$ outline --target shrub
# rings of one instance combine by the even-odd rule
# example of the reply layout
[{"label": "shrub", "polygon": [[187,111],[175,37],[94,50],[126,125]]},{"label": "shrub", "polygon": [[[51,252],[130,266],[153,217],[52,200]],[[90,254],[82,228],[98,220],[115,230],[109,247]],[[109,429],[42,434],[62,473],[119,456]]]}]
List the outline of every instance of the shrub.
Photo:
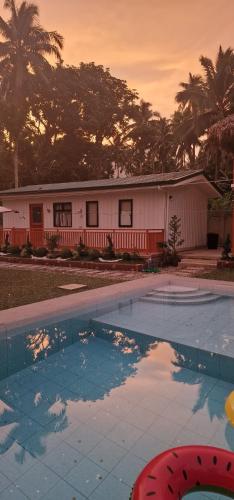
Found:
[{"label": "shrub", "polygon": [[33,255],[37,257],[41,258],[45,257],[48,253],[48,250],[44,247],[40,247],[33,250]]},{"label": "shrub", "polygon": [[134,251],[131,255],[130,253],[131,260],[134,261],[144,261],[144,258],[140,256],[138,252],[136,251]]},{"label": "shrub", "polygon": [[22,245],[22,250],[26,249],[25,250],[25,256],[26,254],[27,252],[27,257],[31,256],[33,253],[32,243],[31,243],[29,239],[29,235],[27,235],[27,239],[26,244]]},{"label": "shrub", "polygon": [[90,249],[88,253],[89,259],[93,261],[98,260],[101,255],[100,251],[97,249]]},{"label": "shrub", "polygon": [[58,234],[53,234],[51,235],[47,235],[46,238],[48,250],[53,253],[56,248],[57,248],[59,240],[60,240],[60,235]]},{"label": "shrub", "polygon": [[24,245],[24,249],[23,247],[20,253],[20,256],[24,258],[28,258],[31,257],[32,253],[32,251],[28,248],[25,246]]},{"label": "shrub", "polygon": [[86,246],[82,240],[81,236],[79,242],[79,243],[75,249],[81,258],[82,257],[88,257],[89,253],[89,250],[87,246],[86,248]]},{"label": "shrub", "polygon": [[19,246],[18,246],[11,245],[7,247],[6,252],[8,254],[15,256],[19,256],[21,252],[21,250]]},{"label": "shrub", "polygon": [[131,260],[131,256],[129,252],[124,252],[122,255],[123,260],[126,261],[130,261]]},{"label": "shrub", "polygon": [[108,233],[107,238],[108,246],[104,248],[103,253],[103,257],[108,260],[109,259],[114,259],[115,257],[114,245],[112,239],[110,235]]},{"label": "shrub", "polygon": [[222,256],[222,260],[229,260],[231,256],[231,242],[230,235],[228,234],[224,242],[223,247]]},{"label": "shrub", "polygon": [[78,252],[75,250],[73,251],[72,252],[72,259],[75,260],[80,260],[80,256]]},{"label": "shrub", "polygon": [[60,253],[61,258],[64,259],[68,259],[72,258],[73,255],[71,250],[68,248],[63,248]]}]

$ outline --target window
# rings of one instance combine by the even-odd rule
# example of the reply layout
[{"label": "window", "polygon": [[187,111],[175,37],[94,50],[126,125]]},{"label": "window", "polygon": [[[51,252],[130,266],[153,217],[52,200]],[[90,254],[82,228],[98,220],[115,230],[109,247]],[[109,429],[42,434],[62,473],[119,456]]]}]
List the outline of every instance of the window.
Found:
[{"label": "window", "polygon": [[132,199],[128,199],[126,200],[119,200],[119,227],[132,227],[133,223],[133,201]]},{"label": "window", "polygon": [[54,226],[57,227],[72,227],[72,203],[54,203],[53,207],[54,215]]},{"label": "window", "polygon": [[88,201],[90,202],[86,202],[86,226],[89,227],[98,227],[99,225],[99,221],[98,202],[96,201]]}]

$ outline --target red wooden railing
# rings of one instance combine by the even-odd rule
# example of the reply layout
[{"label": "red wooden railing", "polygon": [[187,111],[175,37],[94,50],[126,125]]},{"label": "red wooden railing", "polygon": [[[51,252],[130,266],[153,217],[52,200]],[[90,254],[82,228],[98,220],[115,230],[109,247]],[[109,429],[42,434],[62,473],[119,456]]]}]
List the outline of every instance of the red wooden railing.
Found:
[{"label": "red wooden railing", "polygon": [[112,229],[100,230],[61,230],[50,229],[46,230],[40,229],[19,229],[13,228],[11,229],[5,229],[0,232],[0,236],[1,244],[3,244],[7,233],[9,236],[9,240],[12,245],[18,245],[20,246],[26,243],[28,237],[34,247],[38,247],[46,245],[47,238],[55,234],[59,234],[59,247],[68,247],[73,248],[79,244],[80,238],[87,247],[92,248],[102,249],[107,246],[107,236],[110,235],[112,239],[115,249],[121,251],[136,251],[142,254],[150,254],[158,252],[158,243],[164,240],[164,232],[162,229],[156,230],[139,230],[135,229],[129,230]]}]

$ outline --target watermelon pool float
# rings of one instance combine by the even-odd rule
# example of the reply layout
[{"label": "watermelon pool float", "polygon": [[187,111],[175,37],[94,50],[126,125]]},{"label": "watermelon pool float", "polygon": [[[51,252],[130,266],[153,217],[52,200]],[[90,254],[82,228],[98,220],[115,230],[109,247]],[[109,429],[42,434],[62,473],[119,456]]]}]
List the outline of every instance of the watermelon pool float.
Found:
[{"label": "watermelon pool float", "polygon": [[197,488],[202,489],[208,488],[214,492],[218,489],[222,489],[231,494],[234,494],[234,453],[214,447],[202,446],[185,446],[172,449],[164,452],[156,457],[147,464],[137,479],[134,486],[131,498],[133,500],[179,500],[192,490]]}]

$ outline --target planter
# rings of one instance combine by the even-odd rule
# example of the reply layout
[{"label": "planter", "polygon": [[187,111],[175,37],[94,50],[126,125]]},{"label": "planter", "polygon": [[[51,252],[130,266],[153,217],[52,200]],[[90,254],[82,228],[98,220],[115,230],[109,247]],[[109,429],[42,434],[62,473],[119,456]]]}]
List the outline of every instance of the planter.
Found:
[{"label": "planter", "polygon": [[234,260],[219,260],[217,263],[217,268],[222,269],[234,269]]},{"label": "planter", "polygon": [[144,263],[140,264],[133,263],[129,263],[125,264],[121,262],[115,262],[109,263],[86,261],[59,260],[55,259],[42,259],[38,258],[36,259],[16,257],[0,256],[0,261],[4,262],[25,264],[29,264],[33,266],[37,265],[44,266],[54,266],[66,268],[82,268],[87,269],[106,270],[129,271],[142,271],[144,267]]}]

